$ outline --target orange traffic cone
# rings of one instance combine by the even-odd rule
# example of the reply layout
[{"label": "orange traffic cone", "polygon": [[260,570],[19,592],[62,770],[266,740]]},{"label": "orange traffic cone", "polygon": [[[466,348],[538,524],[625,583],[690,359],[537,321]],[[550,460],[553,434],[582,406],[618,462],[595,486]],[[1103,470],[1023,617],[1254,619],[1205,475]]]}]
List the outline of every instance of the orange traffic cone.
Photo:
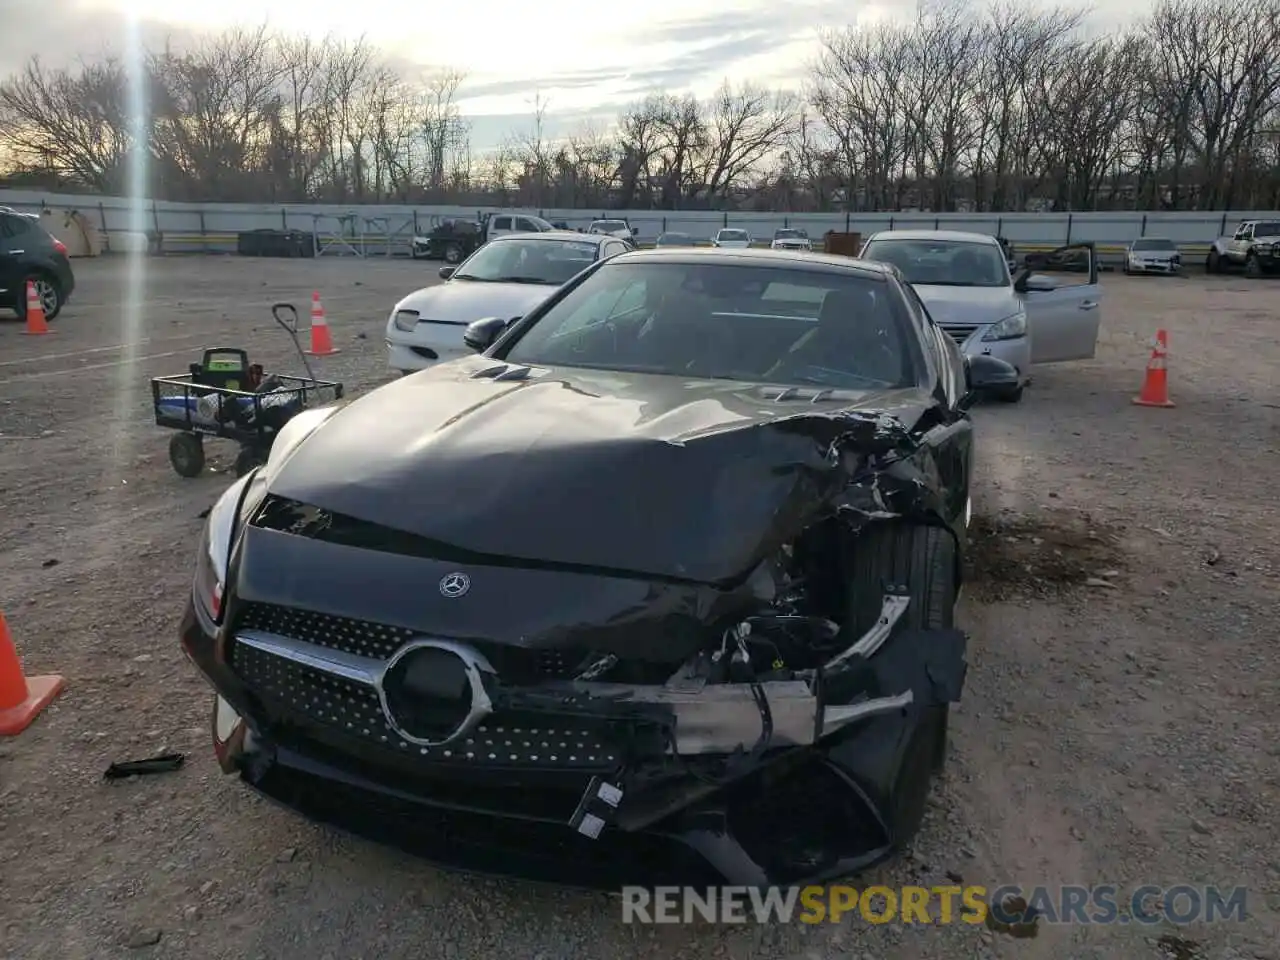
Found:
[{"label": "orange traffic cone", "polygon": [[1169,398],[1167,372],[1167,359],[1168,347],[1166,330],[1160,329],[1157,333],[1140,393],[1132,402],[1137,405],[1168,408],[1176,406]]},{"label": "orange traffic cone", "polygon": [[333,347],[330,332],[318,291],[314,291],[312,296],[311,319],[311,349],[307,352],[313,356],[326,356],[340,352]]},{"label": "orange traffic cone", "polygon": [[61,691],[65,682],[63,677],[54,675],[27,678],[24,675],[4,617],[0,613],[0,735],[9,736],[19,734],[29,726],[35,718]]},{"label": "orange traffic cone", "polygon": [[45,335],[53,332],[48,326],[41,302],[35,290],[34,282],[28,280],[26,284],[26,328],[23,332],[24,335]]}]

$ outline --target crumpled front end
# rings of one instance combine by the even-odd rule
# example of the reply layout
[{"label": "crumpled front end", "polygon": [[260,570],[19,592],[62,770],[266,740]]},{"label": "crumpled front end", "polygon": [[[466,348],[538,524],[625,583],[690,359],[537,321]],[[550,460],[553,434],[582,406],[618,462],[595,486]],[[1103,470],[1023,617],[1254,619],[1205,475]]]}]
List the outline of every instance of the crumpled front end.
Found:
[{"label": "crumpled front end", "polygon": [[[960,694],[965,672],[963,633],[899,629],[906,599],[889,594],[876,627],[815,669],[752,676],[750,637],[767,638],[742,624],[711,657],[700,657],[660,685],[581,680],[596,664],[572,677],[551,652],[537,654],[541,681],[510,684],[476,646],[420,638],[374,625],[247,605],[215,666],[197,616],[187,618],[187,646],[221,691],[215,733],[223,763],[265,794],[311,818],[388,843],[454,868],[594,887],[667,883],[791,884],[844,875],[884,858],[894,847],[897,827],[923,797],[944,733],[931,719]],[[419,709],[428,692],[440,695],[431,712]]]},{"label": "crumpled front end", "polygon": [[630,884],[796,884],[851,874],[887,856],[917,822],[945,741],[946,706],[959,698],[965,675],[965,636],[957,630],[913,627],[909,594],[885,584],[878,617],[857,634],[835,612],[844,597],[839,582],[857,531],[894,518],[941,527],[962,511],[908,431],[894,417],[805,414],[760,427],[814,444],[821,456],[796,459],[796,488],[760,487],[792,506],[798,489],[812,490],[813,503],[784,514],[790,531],[761,532],[763,559],[737,579],[712,583],[575,564],[486,556],[302,503],[249,481],[238,534],[211,608],[196,596],[183,623],[183,648],[219,693],[214,743],[224,770],[311,819],[379,840],[453,868],[608,890]]}]

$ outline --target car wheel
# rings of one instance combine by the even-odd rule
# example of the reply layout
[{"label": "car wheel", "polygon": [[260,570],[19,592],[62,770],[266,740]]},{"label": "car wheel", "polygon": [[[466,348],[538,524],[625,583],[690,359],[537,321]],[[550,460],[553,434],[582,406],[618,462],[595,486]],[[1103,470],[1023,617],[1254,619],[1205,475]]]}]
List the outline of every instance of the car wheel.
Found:
[{"label": "car wheel", "polygon": [[169,444],[169,458],[172,466],[176,473],[185,478],[194,478],[199,476],[204,469],[206,460],[202,440],[198,435],[187,433],[178,433],[173,436]]},{"label": "car wheel", "polygon": [[260,466],[266,462],[268,451],[265,451],[254,445],[248,445],[242,447],[237,455],[234,466],[236,478],[244,477],[256,467]]},{"label": "car wheel", "polygon": [[1221,273],[1221,264],[1219,254],[1215,251],[1210,251],[1206,260],[1206,272],[1212,274]]},{"label": "car wheel", "polygon": [[[900,622],[908,629],[952,629],[957,595],[957,543],[949,530],[939,527],[885,523],[872,526],[859,537],[854,546],[847,596],[846,628],[852,641],[872,626],[880,615],[885,587],[890,584],[906,590],[911,600]],[[932,775],[942,770],[946,758],[949,704],[930,706],[915,727],[895,787],[894,842],[901,847],[920,829]]]},{"label": "car wheel", "polygon": [[455,264],[460,263],[463,258],[463,251],[459,244],[448,244],[444,251],[444,259],[447,264]]},{"label": "car wheel", "polygon": [[63,307],[63,297],[56,283],[45,274],[32,274],[24,277],[18,293],[15,309],[19,319],[26,320],[26,287],[28,282],[34,284],[46,321],[51,321],[57,317]]},{"label": "car wheel", "polygon": [[1002,402],[1014,404],[1020,402],[1023,397],[1024,391],[1024,384],[1017,387],[1001,391],[994,394],[995,398]]},{"label": "car wheel", "polygon": [[1262,276],[1261,266],[1257,256],[1251,253],[1246,260],[1245,269],[1246,275],[1250,278],[1258,278]]}]

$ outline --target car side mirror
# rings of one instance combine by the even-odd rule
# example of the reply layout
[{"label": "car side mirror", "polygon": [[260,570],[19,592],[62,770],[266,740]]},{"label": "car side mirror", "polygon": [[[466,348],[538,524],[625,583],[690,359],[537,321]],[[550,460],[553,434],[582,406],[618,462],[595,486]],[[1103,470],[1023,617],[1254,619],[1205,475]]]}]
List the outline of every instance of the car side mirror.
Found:
[{"label": "car side mirror", "polygon": [[440,268],[438,272],[439,276],[442,280],[449,280],[454,275],[456,268],[446,266]]},{"label": "car side mirror", "polygon": [[966,392],[960,403],[961,409],[968,409],[985,394],[1015,389],[1019,383],[1019,375],[1017,370],[1012,364],[990,355],[979,354],[965,357],[965,370]]},{"label": "car side mirror", "polygon": [[469,324],[465,329],[463,337],[464,344],[475,352],[483,352],[495,343],[506,329],[508,324],[506,320],[496,317],[490,317],[477,320]]},{"label": "car side mirror", "polygon": [[1034,266],[1028,265],[1015,277],[1013,286],[1016,292],[1023,294],[1031,292],[1047,292],[1057,289],[1057,282],[1051,277],[1033,273]]}]

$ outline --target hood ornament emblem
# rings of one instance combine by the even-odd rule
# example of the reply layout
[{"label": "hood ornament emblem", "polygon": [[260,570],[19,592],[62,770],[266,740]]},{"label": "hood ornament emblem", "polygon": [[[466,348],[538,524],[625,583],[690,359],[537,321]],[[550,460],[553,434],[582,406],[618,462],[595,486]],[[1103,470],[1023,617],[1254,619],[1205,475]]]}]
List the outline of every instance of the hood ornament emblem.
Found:
[{"label": "hood ornament emblem", "polygon": [[439,591],[444,598],[454,599],[462,597],[469,591],[471,584],[470,578],[465,574],[458,571],[447,575],[439,581]]}]

